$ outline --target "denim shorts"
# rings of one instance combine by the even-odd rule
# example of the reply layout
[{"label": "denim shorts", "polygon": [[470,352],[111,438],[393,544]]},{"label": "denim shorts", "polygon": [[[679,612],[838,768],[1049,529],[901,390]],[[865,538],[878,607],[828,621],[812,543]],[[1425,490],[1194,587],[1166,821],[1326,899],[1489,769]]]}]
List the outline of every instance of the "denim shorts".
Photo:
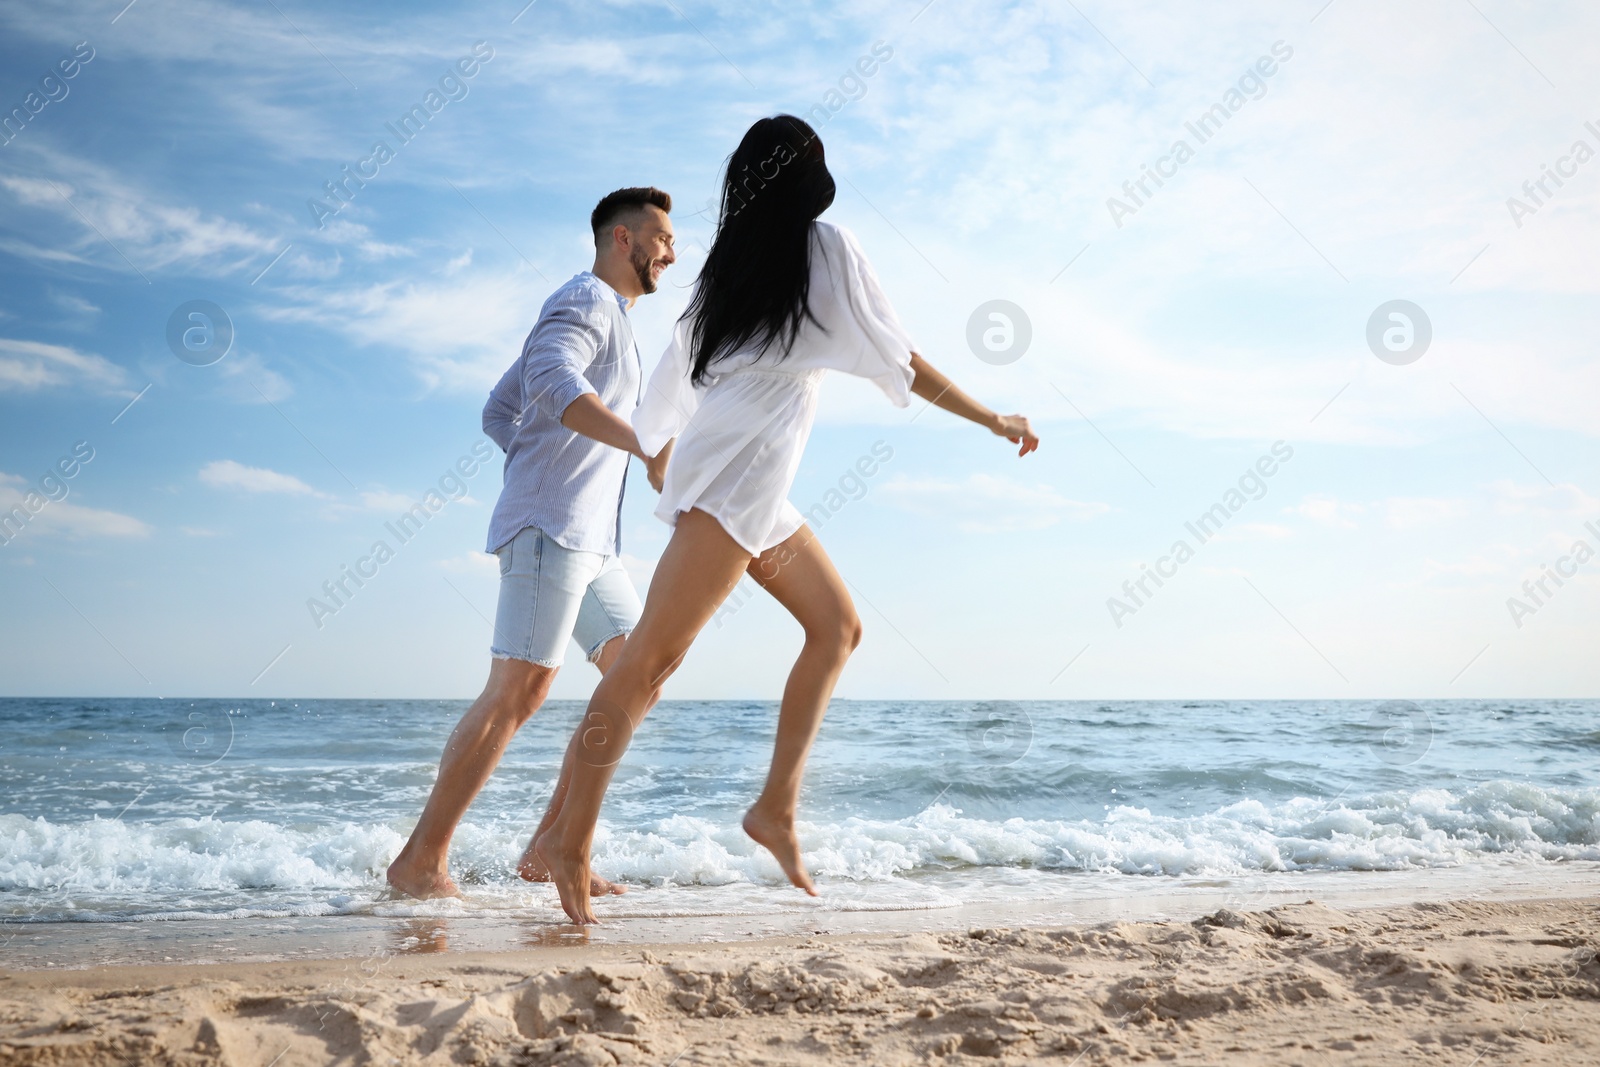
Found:
[{"label": "denim shorts", "polygon": [[513,658],[552,668],[561,666],[569,639],[575,639],[591,663],[611,639],[631,633],[643,611],[637,592],[618,557],[564,548],[535,527],[526,527],[497,551],[501,577],[492,653],[497,658]]}]

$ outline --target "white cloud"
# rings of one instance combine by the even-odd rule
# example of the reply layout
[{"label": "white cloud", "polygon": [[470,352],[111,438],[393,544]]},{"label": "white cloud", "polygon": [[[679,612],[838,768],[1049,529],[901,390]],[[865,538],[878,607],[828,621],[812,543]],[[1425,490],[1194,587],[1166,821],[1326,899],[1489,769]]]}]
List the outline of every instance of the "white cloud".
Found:
[{"label": "white cloud", "polygon": [[1593,517],[1600,509],[1600,501],[1572,483],[1563,483],[1555,486],[1536,484],[1520,484],[1505,479],[1491,483],[1490,490],[1496,512],[1503,515],[1533,514],[1550,516]]},{"label": "white cloud", "polygon": [[1409,529],[1436,524],[1462,517],[1469,513],[1470,507],[1468,501],[1457,499],[1415,497],[1403,498],[1397,497],[1385,500],[1382,505],[1388,525],[1397,529]]},{"label": "white cloud", "polygon": [[1449,578],[1481,578],[1509,572],[1508,555],[1503,552],[1499,560],[1483,554],[1473,554],[1457,560],[1441,561],[1428,557],[1423,562],[1423,575],[1425,580],[1442,577]]},{"label": "white cloud", "polygon": [[367,260],[376,261],[414,255],[414,250],[403,245],[382,242],[372,237],[369,227],[349,219],[334,219],[321,228],[320,235],[326,241],[354,246]]},{"label": "white cloud", "polygon": [[440,568],[451,573],[479,577],[499,577],[499,558],[491,554],[480,552],[471,552],[463,555],[442,560],[437,564]]},{"label": "white cloud", "polygon": [[405,512],[414,506],[418,501],[403,494],[385,491],[366,491],[361,493],[360,498],[363,507],[373,511]]},{"label": "white cloud", "polygon": [[1366,510],[1363,505],[1340,501],[1332,497],[1319,495],[1308,495],[1298,505],[1285,509],[1285,514],[1297,514],[1323,524],[1343,528],[1352,529],[1358,525],[1354,517],[1363,514]]},{"label": "white cloud", "polygon": [[91,261],[85,257],[59,248],[45,247],[30,242],[9,237],[0,238],[0,251],[4,251],[20,258],[44,263],[89,265]]},{"label": "white cloud", "polygon": [[[72,503],[70,499],[50,500],[37,512],[31,514],[18,536],[26,536],[29,531],[56,532],[75,537],[142,538],[152,533],[151,527],[139,519],[117,512],[87,507]],[[45,496],[23,477],[0,472],[0,513],[8,513],[21,506],[30,491],[37,492],[40,498]],[[70,494],[72,484],[66,483]]]},{"label": "white cloud", "polygon": [[270,493],[308,496],[327,499],[328,495],[316,490],[296,477],[264,468],[250,467],[231,460],[210,462],[199,471],[199,480],[212,487],[234,489],[251,493]]},{"label": "white cloud", "polygon": [[0,390],[30,391],[59,386],[85,387],[104,392],[115,392],[126,388],[127,376],[121,368],[100,356],[66,346],[12,338],[0,338]]},{"label": "white cloud", "polygon": [[1106,503],[1074,501],[1064,496],[1051,486],[1018,482],[980,472],[960,481],[898,475],[883,485],[881,491],[896,504],[914,513],[953,521],[963,531],[976,533],[1042,529],[1066,520],[1089,520],[1112,510]]},{"label": "white cloud", "polygon": [[242,353],[230,353],[229,357],[217,365],[217,369],[230,386],[228,390],[234,398],[247,403],[275,403],[293,396],[294,388],[284,376],[267,367],[257,355]]},{"label": "white cloud", "polygon": [[60,529],[70,535],[133,538],[147,537],[152,531],[146,523],[132,516],[107,510],[85,507],[64,501],[46,508],[37,518],[44,526]]},{"label": "white cloud", "polygon": [[1275,523],[1241,523],[1227,525],[1210,538],[1211,541],[1280,540],[1293,536],[1293,531],[1287,526]]},{"label": "white cloud", "polygon": [[431,277],[348,286],[289,286],[279,293],[290,305],[259,308],[262,316],[279,321],[304,322],[332,329],[359,344],[381,346],[409,354],[417,373],[427,386],[469,392],[489,390],[516,357],[550,285],[523,268],[512,270],[465,270],[446,279]]},{"label": "white cloud", "polygon": [[0,188],[6,189],[19,204],[55,214],[77,232],[77,253],[93,254],[110,269],[125,270],[124,256],[143,273],[169,267],[238,270],[264,256],[263,265],[278,249],[275,237],[216,215],[208,215],[191,206],[170,203],[138,187],[114,171],[87,160],[61,155],[35,145],[34,152],[51,158],[74,174],[75,184],[23,176],[0,175]]},{"label": "white cloud", "polygon": [[[321,257],[297,250],[291,255],[286,256],[281,265],[289,268],[289,273],[297,277],[318,280],[326,280],[338,275],[343,264],[343,257],[340,251],[334,248],[327,257]],[[269,274],[266,284],[270,285],[271,279]]]},{"label": "white cloud", "polygon": [[53,288],[47,288],[47,294],[52,303],[64,310],[78,317],[87,317],[100,314],[102,309],[78,294],[61,291]]}]

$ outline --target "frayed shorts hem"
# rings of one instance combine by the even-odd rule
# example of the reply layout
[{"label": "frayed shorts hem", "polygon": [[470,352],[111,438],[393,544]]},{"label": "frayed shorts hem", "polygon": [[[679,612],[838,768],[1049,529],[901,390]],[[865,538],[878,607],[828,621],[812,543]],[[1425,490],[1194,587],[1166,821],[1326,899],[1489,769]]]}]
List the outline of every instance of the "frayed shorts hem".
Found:
[{"label": "frayed shorts hem", "polygon": [[617,630],[599,641],[586,651],[585,655],[587,662],[596,663],[605,646],[618,637],[627,637],[631,635],[632,628],[622,628]]},{"label": "frayed shorts hem", "polygon": [[606,642],[635,628],[643,605],[619,558],[599,553],[567,549],[535,527],[526,527],[499,549],[500,588],[490,652],[497,658],[516,659],[554,670],[562,664],[569,644],[574,642],[592,663]]},{"label": "frayed shorts hem", "polygon": [[514,660],[552,669],[557,669],[563,665],[560,661],[552,662],[538,659],[519,654],[491,648],[492,658],[496,660]]}]

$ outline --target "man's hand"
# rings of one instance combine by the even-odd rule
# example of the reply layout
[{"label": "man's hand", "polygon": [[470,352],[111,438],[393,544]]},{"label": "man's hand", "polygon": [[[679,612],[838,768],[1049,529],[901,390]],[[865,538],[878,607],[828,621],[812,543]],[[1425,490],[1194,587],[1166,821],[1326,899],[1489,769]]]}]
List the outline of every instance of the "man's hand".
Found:
[{"label": "man's hand", "polygon": [[646,460],[647,477],[653,489],[659,493],[663,490],[665,472],[675,443],[674,439],[668,442],[656,456]]},{"label": "man's hand", "polygon": [[991,428],[996,435],[1005,437],[1013,443],[1020,443],[1019,457],[1036,450],[1040,440],[1032,430],[1028,420],[1023,415],[997,416]]}]

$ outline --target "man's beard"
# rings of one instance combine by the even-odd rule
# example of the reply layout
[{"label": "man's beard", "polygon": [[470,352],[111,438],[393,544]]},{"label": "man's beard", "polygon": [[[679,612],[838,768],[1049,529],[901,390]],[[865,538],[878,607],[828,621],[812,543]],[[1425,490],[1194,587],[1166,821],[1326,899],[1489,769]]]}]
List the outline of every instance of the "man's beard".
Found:
[{"label": "man's beard", "polygon": [[653,259],[636,251],[630,258],[630,262],[637,274],[643,293],[650,294],[657,291],[657,284],[652,274]]}]

